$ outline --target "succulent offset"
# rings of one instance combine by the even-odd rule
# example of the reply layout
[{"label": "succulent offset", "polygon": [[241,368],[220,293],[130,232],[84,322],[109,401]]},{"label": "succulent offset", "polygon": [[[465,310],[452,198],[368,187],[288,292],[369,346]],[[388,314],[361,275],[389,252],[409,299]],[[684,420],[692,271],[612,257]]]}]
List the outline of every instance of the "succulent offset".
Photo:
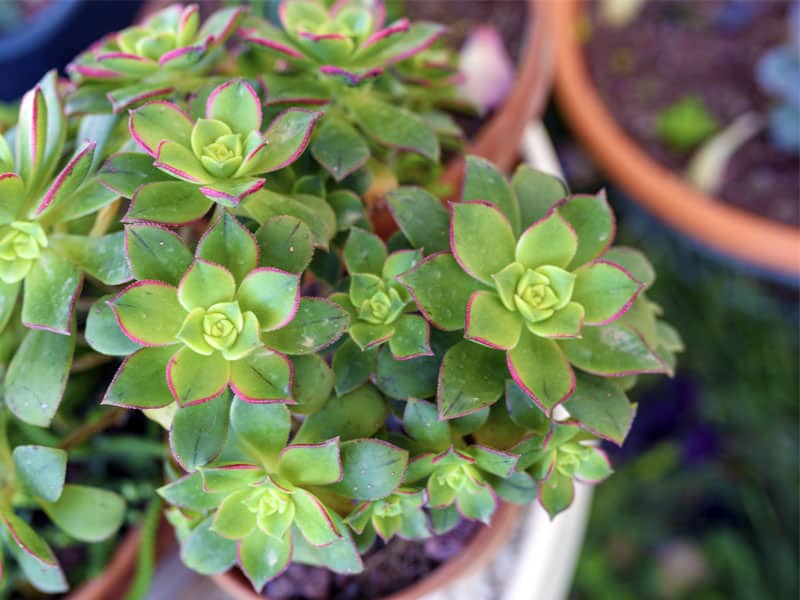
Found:
[{"label": "succulent offset", "polygon": [[[463,518],[490,523],[501,502],[540,502],[552,516],[569,508],[576,481],[598,482],[612,473],[599,441],[623,444],[635,412],[626,394],[640,373],[671,373],[682,342],[648,297],[655,273],[636,249],[612,246],[616,223],[604,195],[571,195],[561,181],[522,165],[510,180],[487,161],[468,156],[461,199],[448,204],[440,197],[441,147],[458,151],[462,133],[446,110],[470,106],[456,94],[454,53],[438,43],[443,27],[401,19],[386,25],[381,3],[283,1],[280,27],[234,8],[215,13],[201,26],[196,6],[174,6],[103,40],[72,63],[69,83],[49,74],[22,99],[17,126],[0,138],[0,421],[0,519],[7,567],[45,593],[63,592],[69,585],[51,547],[110,538],[123,523],[143,523],[144,556],[152,552],[162,499],[186,564],[202,575],[239,567],[258,591],[293,562],[319,565],[341,574],[358,573],[375,538],[420,540],[449,531]],[[99,454],[113,467],[123,452],[103,451],[129,420],[143,456],[127,456],[136,472],[145,461],[157,461],[158,479],[112,491],[78,479],[93,475],[79,466],[67,477],[67,460]],[[386,202],[398,231],[385,240],[371,219],[377,202]]]}]

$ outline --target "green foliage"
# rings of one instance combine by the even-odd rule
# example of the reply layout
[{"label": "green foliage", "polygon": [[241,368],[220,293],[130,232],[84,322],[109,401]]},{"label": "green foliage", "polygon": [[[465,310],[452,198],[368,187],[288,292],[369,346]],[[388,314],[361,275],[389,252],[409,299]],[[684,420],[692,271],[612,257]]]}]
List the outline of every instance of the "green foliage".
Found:
[{"label": "green foliage", "polygon": [[655,132],[661,141],[676,151],[687,151],[698,145],[716,132],[720,126],[719,121],[708,109],[702,99],[693,95],[686,95],[673,104],[663,109],[657,116],[655,124]]},{"label": "green foliage", "polygon": [[[3,422],[0,432],[0,534],[21,575],[44,592],[62,592],[70,585],[52,550],[74,542],[95,543],[111,538],[122,523],[146,525],[137,595],[149,577],[159,501],[151,488],[167,480],[158,490],[188,566],[202,574],[220,573],[237,564],[258,591],[294,560],[349,574],[362,570],[361,555],[376,537],[418,539],[452,528],[460,517],[489,523],[500,499],[525,504],[537,498],[553,516],[570,505],[574,479],[597,481],[611,473],[594,440],[624,441],[634,416],[626,394],[635,373],[671,373],[681,341],[646,295],[655,277],[646,257],[631,248],[612,248],[615,221],[603,194],[569,196],[563,182],[523,166],[510,179],[485,160],[469,156],[461,201],[446,207],[438,196],[443,150],[459,152],[462,134],[446,110],[470,107],[457,96],[455,56],[436,42],[444,28],[402,19],[386,25],[376,4],[288,0],[280,5],[280,27],[239,9],[220,10],[201,25],[196,7],[170,7],[96,44],[70,65],[71,85],[59,85],[51,72],[21,100],[17,125],[0,138],[0,365]],[[386,243],[384,225],[369,218],[384,199],[400,231]],[[94,548],[78,578],[93,576],[112,542]]]}]

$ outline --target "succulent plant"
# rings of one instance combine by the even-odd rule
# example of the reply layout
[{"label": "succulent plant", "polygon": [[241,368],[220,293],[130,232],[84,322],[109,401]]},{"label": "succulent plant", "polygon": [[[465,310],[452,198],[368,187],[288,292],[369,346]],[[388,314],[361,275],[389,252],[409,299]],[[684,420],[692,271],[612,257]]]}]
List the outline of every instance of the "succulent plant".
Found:
[{"label": "succulent plant", "polygon": [[141,101],[178,92],[190,92],[200,77],[209,71],[220,56],[225,43],[235,31],[242,16],[241,8],[231,8],[218,11],[200,27],[199,5],[193,4],[186,6],[175,4],[152,15],[141,24],[107,36],[78,57],[68,66],[68,72],[80,90],[70,98],[72,110],[79,112],[105,112],[110,105],[114,112],[120,112]]},{"label": "succulent plant", "polygon": [[[646,258],[633,248],[613,247],[615,221],[604,195],[572,195],[561,181],[522,165],[509,180],[489,162],[469,156],[460,201],[444,205],[433,177],[442,170],[441,145],[458,151],[459,132],[446,110],[469,103],[457,96],[453,52],[432,44],[443,28],[401,20],[384,28],[380,3],[291,1],[281,4],[282,29],[234,8],[215,13],[201,28],[196,7],[170,7],[137,26],[111,36],[73,62],[69,84],[49,74],[21,100],[18,123],[0,139],[0,367],[3,403],[0,412],[0,537],[24,577],[43,592],[62,592],[68,586],[51,547],[109,538],[123,522],[144,524],[142,561],[151,556],[162,498],[188,567],[207,575],[239,566],[258,591],[292,562],[320,565],[341,574],[358,573],[375,538],[423,540],[468,519],[489,523],[500,502],[540,502],[553,516],[570,506],[575,481],[599,481],[612,473],[597,441],[623,444],[635,412],[626,394],[640,373],[671,373],[682,342],[648,296],[655,276]],[[113,465],[123,454],[131,473],[156,460],[158,478],[112,491],[105,478],[80,467],[65,480],[67,458],[83,460],[91,454]],[[387,202],[399,230],[385,241],[368,218],[375,200]],[[99,443],[105,429],[130,419],[136,434],[111,446]],[[144,566],[135,585],[146,587],[151,569]],[[280,59],[267,59],[253,47],[265,48]],[[241,23],[244,41],[231,37]]]}]

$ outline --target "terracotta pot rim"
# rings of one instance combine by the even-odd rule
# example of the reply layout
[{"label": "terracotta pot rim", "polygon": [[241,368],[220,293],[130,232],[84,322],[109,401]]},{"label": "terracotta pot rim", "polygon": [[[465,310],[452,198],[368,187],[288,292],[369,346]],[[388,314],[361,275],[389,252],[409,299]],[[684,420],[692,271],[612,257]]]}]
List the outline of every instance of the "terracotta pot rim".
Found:
[{"label": "terracotta pot rim", "polygon": [[[511,535],[522,511],[522,506],[503,502],[493,517],[491,526],[482,527],[456,557],[444,563],[418,582],[390,595],[376,600],[417,600],[457,579],[468,569],[477,569],[492,559],[499,549]],[[236,567],[226,572],[210,576],[216,585],[237,600],[269,600],[269,596],[264,596],[254,591],[243,575]]]},{"label": "terracotta pot rim", "polygon": [[732,206],[692,188],[679,177],[655,161],[632,139],[621,128],[610,113],[590,77],[577,32],[576,21],[582,10],[582,0],[560,0],[552,3],[556,56],[555,90],[558,104],[567,120],[593,157],[622,188],[654,215],[682,233],[713,249],[756,266],[794,278],[800,277],[800,229],[774,221]]}]

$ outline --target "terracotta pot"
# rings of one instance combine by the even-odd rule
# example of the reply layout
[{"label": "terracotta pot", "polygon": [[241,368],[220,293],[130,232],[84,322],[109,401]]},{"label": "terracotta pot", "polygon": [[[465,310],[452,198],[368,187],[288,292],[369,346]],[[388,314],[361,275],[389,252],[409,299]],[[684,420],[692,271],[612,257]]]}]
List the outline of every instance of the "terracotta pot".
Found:
[{"label": "terracotta pot", "polygon": [[629,193],[633,199],[670,226],[708,247],[756,266],[795,278],[800,276],[800,229],[773,221],[734,207],[694,189],[679,177],[656,162],[633,140],[616,123],[590,78],[578,36],[578,21],[583,9],[581,0],[561,0],[551,3],[556,49],[556,70],[555,85],[558,104],[567,120],[593,157],[613,180]]},{"label": "terracotta pot", "polygon": [[[504,105],[491,116],[468,146],[466,153],[482,157],[492,162],[504,171],[508,171],[515,165],[519,155],[520,144],[526,124],[542,112],[551,88],[554,60],[554,46],[552,36],[554,7],[559,3],[552,0],[527,0],[527,42],[517,68],[514,84]],[[370,216],[378,233],[387,238],[396,228],[384,200],[380,198],[370,206]],[[449,184],[458,192],[464,169],[464,159],[457,159],[449,164],[443,176],[443,181]]]},{"label": "terracotta pot", "polygon": [[[455,558],[445,563],[420,581],[387,597],[374,600],[416,600],[443,588],[466,572],[474,572],[490,560],[508,539],[515,528],[523,508],[519,506],[503,502],[494,515],[491,526],[481,528],[460,554]],[[233,569],[225,573],[213,576],[213,581],[223,590],[237,600],[269,600],[268,596],[263,596],[255,592],[250,584],[238,569]]]},{"label": "terracotta pot", "polygon": [[[123,538],[103,572],[95,578],[85,582],[66,596],[67,600],[108,600],[112,598],[122,598],[130,585],[135,572],[138,555],[140,530],[136,528],[128,532]],[[172,528],[163,518],[158,529],[156,544],[156,560],[165,555],[175,542]]]}]

